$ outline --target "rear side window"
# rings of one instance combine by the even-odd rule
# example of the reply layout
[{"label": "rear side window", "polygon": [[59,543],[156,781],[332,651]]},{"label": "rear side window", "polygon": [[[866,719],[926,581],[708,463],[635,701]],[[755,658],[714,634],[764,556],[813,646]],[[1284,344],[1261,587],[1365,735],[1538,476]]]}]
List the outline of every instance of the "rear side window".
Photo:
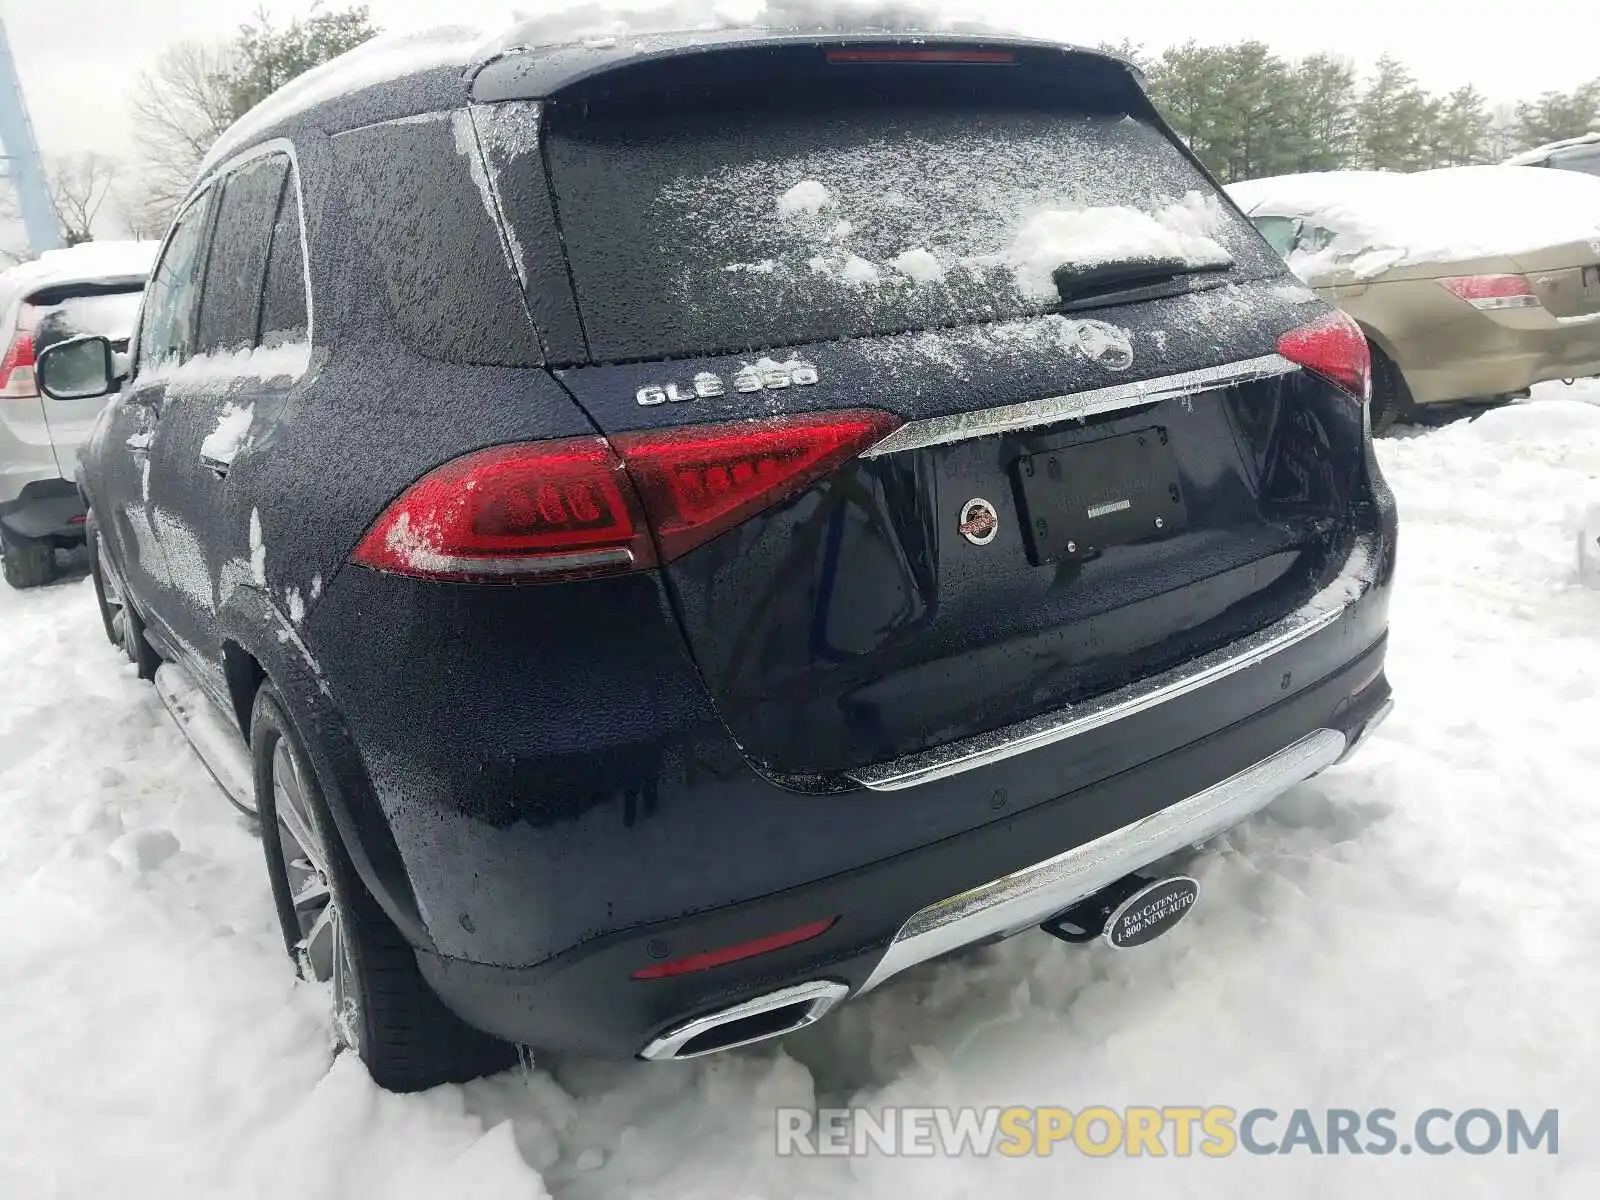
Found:
[{"label": "rear side window", "polygon": [[1253,223],[1269,244],[1277,253],[1286,258],[1293,250],[1295,245],[1298,223],[1296,219],[1282,216],[1260,216],[1252,218]]},{"label": "rear side window", "polygon": [[149,283],[138,356],[152,365],[171,359],[185,359],[193,353],[196,345],[196,317],[203,243],[213,196],[209,190],[190,205],[179,218]]},{"label": "rear side window", "polygon": [[1092,113],[990,98],[980,102],[791,94],[769,105],[553,115],[545,144],[562,227],[590,347],[599,360],[687,356],[1021,317],[1050,311],[1060,304],[1054,274],[1151,256],[1192,266],[1230,264],[1236,278],[1281,274],[1283,268],[1244,220],[1220,202],[1214,187],[1154,126],[1119,112]]},{"label": "rear side window", "polygon": [[269,346],[306,341],[309,335],[308,299],[306,292],[304,260],[298,201],[293,175],[285,180],[271,235],[270,248],[266,265],[264,292],[261,299],[260,345]]},{"label": "rear side window", "polygon": [[377,267],[374,286],[381,290],[384,307],[404,341],[422,356],[464,363],[513,366],[536,365],[541,359],[518,279],[502,234],[469,115],[465,110],[373,125],[338,135],[333,139],[335,173],[344,182],[351,232]]},{"label": "rear side window", "polygon": [[222,186],[200,306],[198,341],[200,351],[209,353],[247,348],[256,344],[263,286],[272,234],[289,168],[287,156],[273,155],[246,164],[228,176]]}]

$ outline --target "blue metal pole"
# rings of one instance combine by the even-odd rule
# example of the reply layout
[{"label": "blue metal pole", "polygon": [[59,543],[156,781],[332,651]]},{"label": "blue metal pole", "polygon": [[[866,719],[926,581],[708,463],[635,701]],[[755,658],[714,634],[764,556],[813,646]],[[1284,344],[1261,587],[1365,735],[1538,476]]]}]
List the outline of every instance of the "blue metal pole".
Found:
[{"label": "blue metal pole", "polygon": [[17,195],[19,208],[31,248],[35,254],[62,247],[63,240],[49,192],[43,165],[34,136],[3,21],[0,21],[0,144],[4,150],[10,181]]}]

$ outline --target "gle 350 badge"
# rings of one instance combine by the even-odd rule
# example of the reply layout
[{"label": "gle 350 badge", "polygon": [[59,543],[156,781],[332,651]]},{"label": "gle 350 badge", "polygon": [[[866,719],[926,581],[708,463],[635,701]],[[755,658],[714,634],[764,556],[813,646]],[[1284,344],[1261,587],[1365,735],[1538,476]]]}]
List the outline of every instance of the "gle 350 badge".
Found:
[{"label": "gle 350 badge", "polygon": [[744,367],[727,381],[717,374],[709,372],[698,372],[689,383],[648,384],[638,389],[636,399],[639,405],[648,406],[722,396],[730,393],[748,393],[817,384],[819,377],[816,368],[809,364],[791,361],[786,363],[767,363]]}]

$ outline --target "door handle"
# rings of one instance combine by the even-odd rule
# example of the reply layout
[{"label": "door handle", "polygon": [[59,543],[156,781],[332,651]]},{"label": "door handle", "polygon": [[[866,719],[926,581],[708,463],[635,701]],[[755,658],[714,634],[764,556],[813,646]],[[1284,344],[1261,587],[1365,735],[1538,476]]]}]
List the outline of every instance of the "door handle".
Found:
[{"label": "door handle", "polygon": [[231,461],[227,461],[202,454],[201,460],[204,467],[220,480],[226,478],[231,468]]}]

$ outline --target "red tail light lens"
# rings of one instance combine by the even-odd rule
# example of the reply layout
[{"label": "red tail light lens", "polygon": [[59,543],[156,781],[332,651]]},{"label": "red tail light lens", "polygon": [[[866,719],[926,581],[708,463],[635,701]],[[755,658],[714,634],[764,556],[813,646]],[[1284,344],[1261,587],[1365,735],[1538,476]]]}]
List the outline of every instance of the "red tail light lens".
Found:
[{"label": "red tail light lens", "polygon": [[648,432],[497,447],[472,453],[436,469],[400,496],[367,532],[352,560],[379,570],[428,578],[476,581],[556,580],[615,573],[656,565],[675,558],[795,493],[890,432],[899,422],[887,413],[862,410]]},{"label": "red tail light lens", "polygon": [[654,563],[653,547],[622,465],[604,438],[592,437],[492,448],[467,455],[432,471],[391,505],[368,532],[354,554],[354,561],[380,570],[423,577],[460,580],[559,579],[626,570]]},{"label": "red tail light lens", "polygon": [[833,926],[839,918],[829,917],[788,931],[650,966],[632,972],[631,979],[646,980],[667,978],[708,969],[773,951],[818,937]]},{"label": "red tail light lens", "polygon": [[1280,355],[1320,376],[1362,402],[1369,401],[1371,393],[1371,364],[1370,349],[1364,334],[1353,319],[1341,311],[1334,311],[1312,323],[1284,334],[1278,339],[1277,348]]},{"label": "red tail light lens", "polygon": [[952,48],[930,49],[859,48],[827,50],[826,61],[830,63],[928,63],[982,65],[1011,65],[1017,62],[1015,53],[1010,51]]},{"label": "red tail light lens", "polygon": [[619,435],[612,438],[643,501],[664,561],[670,561],[797,492],[891,431],[899,422],[887,413],[866,410],[815,414],[764,421],[690,427],[658,432]]},{"label": "red tail light lens", "polygon": [[24,304],[19,310],[18,325],[11,342],[0,362],[0,397],[30,398],[38,395],[35,377],[35,348],[32,334],[38,314],[32,305]]},{"label": "red tail light lens", "polygon": [[1511,274],[1440,278],[1438,283],[1464,301],[1481,310],[1494,310],[1541,307],[1540,301],[1525,276]]}]

